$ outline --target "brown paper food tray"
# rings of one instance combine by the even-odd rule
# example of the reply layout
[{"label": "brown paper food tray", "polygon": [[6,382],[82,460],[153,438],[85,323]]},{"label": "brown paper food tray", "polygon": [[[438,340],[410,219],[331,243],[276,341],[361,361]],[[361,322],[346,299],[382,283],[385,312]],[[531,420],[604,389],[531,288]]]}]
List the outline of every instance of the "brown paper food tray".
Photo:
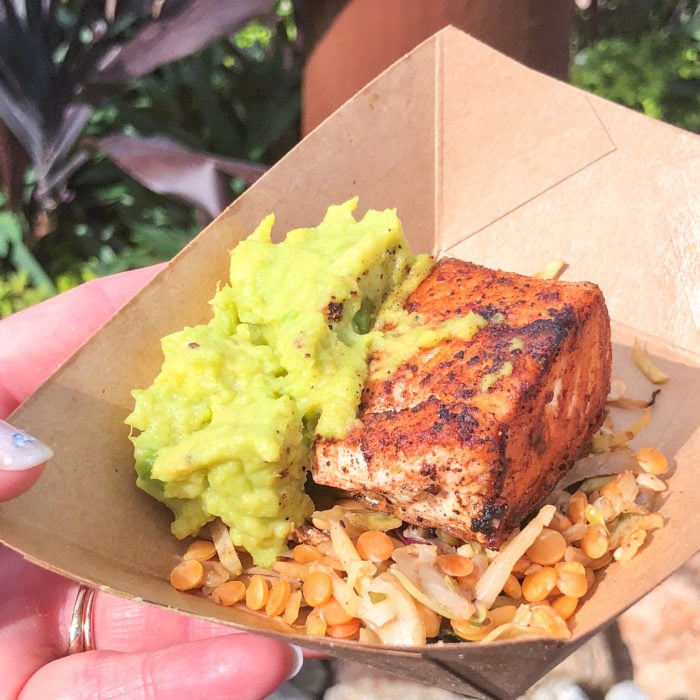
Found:
[{"label": "brown paper food tray", "polygon": [[672,461],[671,487],[660,511],[669,522],[630,564],[610,566],[574,620],[572,642],[522,641],[479,646],[467,643],[406,649],[383,649],[327,640],[296,639],[302,644],[462,693],[484,698],[518,696],[589,637],[666,578],[700,548],[698,490],[700,363],[699,323],[700,139],[589,95],[519,65],[455,29],[446,28],[403,58],[321,125],[216,220],[146,288],[54,374],[12,417],[13,422],[49,443],[57,453],[38,485],[22,498],[0,505],[0,540],[42,565],[116,594],[277,635],[266,619],[244,611],[225,609],[197,596],[175,592],[167,583],[168,573],[184,546],[169,534],[169,512],[134,487],[133,456],[123,421],[132,406],[131,389],[148,385],[159,369],[161,336],[209,318],[208,302],[218,282],[227,278],[228,251],[270,211],[276,212],[278,236],[293,227],[318,223],[328,205],[360,195],[360,209],[396,207],[415,251],[447,253],[506,270],[532,274],[551,256],[568,261],[567,280],[591,280],[603,287],[614,323],[615,373],[628,381],[631,396],[648,397],[654,387],[632,366],[629,349],[635,336],[643,339],[671,380],[663,388],[641,442],[659,447]]}]

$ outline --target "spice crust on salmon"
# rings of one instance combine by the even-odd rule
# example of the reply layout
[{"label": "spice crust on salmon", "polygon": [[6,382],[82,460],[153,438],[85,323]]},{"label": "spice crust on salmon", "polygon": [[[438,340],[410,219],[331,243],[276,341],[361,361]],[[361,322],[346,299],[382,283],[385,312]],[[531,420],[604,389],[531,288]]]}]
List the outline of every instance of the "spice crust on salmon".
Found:
[{"label": "spice crust on salmon", "polygon": [[[441,529],[463,539],[476,539],[490,548],[499,548],[544,498],[574,462],[604,420],[611,368],[610,322],[603,295],[594,283],[542,280],[487,268],[452,258],[439,259],[422,282],[403,303],[405,327],[393,328],[394,320],[384,321],[383,336],[410,334],[419,325],[424,331],[415,337],[415,350],[392,364],[390,345],[378,345],[372,354],[359,412],[361,423],[342,440],[317,439],[311,473],[315,483],[355,493],[411,524]],[[469,318],[474,321],[466,332],[456,321]],[[451,324],[459,331],[452,333],[439,332]]]}]

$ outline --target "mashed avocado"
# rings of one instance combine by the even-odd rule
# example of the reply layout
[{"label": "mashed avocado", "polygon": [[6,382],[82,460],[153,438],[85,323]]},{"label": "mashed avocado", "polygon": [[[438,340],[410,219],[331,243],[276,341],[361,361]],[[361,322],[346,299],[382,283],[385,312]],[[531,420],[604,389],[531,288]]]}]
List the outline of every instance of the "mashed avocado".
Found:
[{"label": "mashed avocado", "polygon": [[370,211],[358,222],[353,215],[357,199],[330,208],[319,227],[293,230],[280,244],[270,242],[274,216],[267,216],[249,238],[237,245],[231,253],[230,284],[222,287],[212,299],[213,317],[209,324],[188,328],[162,339],[164,361],[159,375],[148,389],[134,391],[135,408],[126,421],[132,428],[138,485],[174,511],[173,533],[182,539],[218,516],[229,526],[233,543],[246,549],[260,566],[270,566],[285,545],[293,528],[312,512],[313,505],[304,488],[311,446],[315,437],[343,438],[356,421],[357,410],[366,373],[369,349],[377,333],[371,329],[383,303],[406,276],[414,262],[395,211]]},{"label": "mashed avocado", "polygon": [[434,261],[432,257],[427,255],[419,255],[416,259],[409,273],[385,300],[376,320],[372,346],[372,360],[369,370],[371,379],[380,379],[391,374],[401,365],[412,357],[418,349],[435,347],[448,338],[472,339],[480,329],[489,325],[488,321],[482,316],[471,311],[464,315],[458,315],[442,320],[430,320],[423,314],[406,310],[405,305],[408,298],[419,286],[431,271]]}]

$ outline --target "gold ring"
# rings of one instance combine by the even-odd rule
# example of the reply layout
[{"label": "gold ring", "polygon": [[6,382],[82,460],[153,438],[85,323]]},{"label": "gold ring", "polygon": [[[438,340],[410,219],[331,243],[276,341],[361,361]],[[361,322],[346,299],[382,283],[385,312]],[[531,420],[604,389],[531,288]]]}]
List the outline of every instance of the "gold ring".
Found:
[{"label": "gold ring", "polygon": [[94,602],[96,590],[81,584],[78,590],[69,627],[69,638],[68,655],[94,650],[93,617]]}]

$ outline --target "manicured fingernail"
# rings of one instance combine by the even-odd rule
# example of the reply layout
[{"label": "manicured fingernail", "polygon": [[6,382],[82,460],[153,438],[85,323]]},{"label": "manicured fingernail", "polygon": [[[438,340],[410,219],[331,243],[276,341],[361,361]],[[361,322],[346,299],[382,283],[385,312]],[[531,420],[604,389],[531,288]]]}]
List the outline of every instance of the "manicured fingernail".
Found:
[{"label": "manicured fingernail", "polygon": [[291,671],[286,680],[290,680],[297,676],[301,670],[304,662],[303,652],[301,648],[295,645],[289,645],[295,656],[295,662],[294,666]]},{"label": "manicured fingernail", "polygon": [[52,450],[46,445],[37,439],[0,419],[0,470],[19,471],[29,469],[45,462],[53,456]]}]

